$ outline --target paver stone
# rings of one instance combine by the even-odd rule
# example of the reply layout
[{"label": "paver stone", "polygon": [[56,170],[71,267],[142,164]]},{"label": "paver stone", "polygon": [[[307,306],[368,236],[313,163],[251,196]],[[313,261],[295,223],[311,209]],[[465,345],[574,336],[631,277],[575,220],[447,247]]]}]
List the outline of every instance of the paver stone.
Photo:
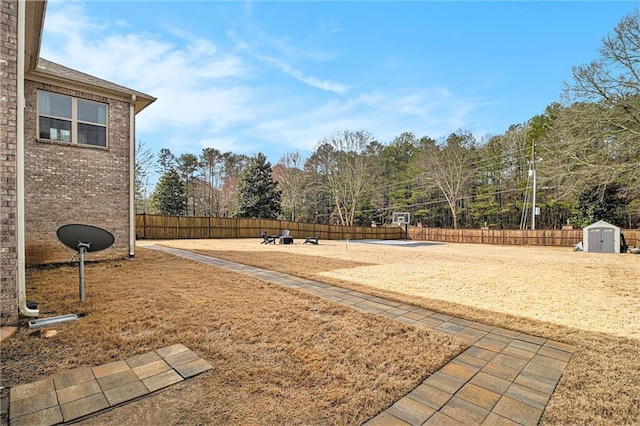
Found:
[{"label": "paver stone", "polygon": [[56,406],[15,418],[10,421],[10,426],[31,426],[35,425],[42,426],[48,426],[57,424],[63,421],[62,415],[59,407]]},{"label": "paver stone", "polygon": [[188,350],[188,348],[181,344],[176,344],[163,348],[158,349],[157,348],[156,353],[163,358]]},{"label": "paver stone", "polygon": [[150,363],[137,366],[133,368],[133,371],[140,380],[160,373],[166,371],[170,370],[172,368],[163,360],[158,357],[158,360]]},{"label": "paver stone", "polygon": [[504,395],[513,399],[544,410],[550,397],[550,394],[533,389],[517,384],[512,384]]},{"label": "paver stone", "polygon": [[130,368],[134,369],[143,365],[148,364],[161,360],[160,356],[154,351],[134,356],[126,360],[126,361]]},{"label": "paver stone", "polygon": [[468,426],[468,425],[441,413],[442,412],[437,412],[427,420],[424,424],[426,426]]},{"label": "paver stone", "polygon": [[503,396],[498,402],[492,411],[497,414],[508,419],[524,425],[537,425],[540,418],[542,416],[543,410],[505,396]]},{"label": "paver stone", "polygon": [[488,410],[492,409],[500,398],[502,395],[478,386],[471,383],[467,383],[456,393],[456,397],[460,398],[466,401]]},{"label": "paver stone", "polygon": [[519,424],[511,420],[507,419],[492,412],[487,417],[483,422],[481,426],[519,426]]},{"label": "paver stone", "polygon": [[426,379],[423,383],[439,389],[452,394],[456,392],[464,385],[465,381],[439,372],[436,372]]},{"label": "paver stone", "polygon": [[364,424],[364,426],[410,426],[410,424],[390,414],[386,411],[384,411],[378,415]]},{"label": "paver stone", "polygon": [[54,384],[51,378],[47,378],[31,383],[18,385],[11,388],[10,393],[10,402],[14,404],[14,401],[34,396],[40,394],[55,392]]},{"label": "paver stone", "polygon": [[423,383],[417,387],[406,396],[437,410],[441,408],[453,395],[452,394]]},{"label": "paver stone", "polygon": [[191,377],[209,370],[213,368],[212,366],[203,359],[200,358],[196,360],[185,364],[181,364],[173,367],[184,379]]},{"label": "paver stone", "polygon": [[99,386],[97,381],[94,378],[93,380],[84,382],[79,384],[61,389],[56,392],[59,404],[64,404],[87,397],[88,396],[101,392],[100,386]]},{"label": "paver stone", "polygon": [[107,376],[101,377],[97,379],[100,386],[103,392],[139,380],[135,373],[130,369],[115,373]]},{"label": "paver stone", "polygon": [[146,386],[149,392],[153,392],[157,390],[168,386],[174,384],[183,380],[181,376],[173,370],[169,370],[159,374],[142,379],[143,384]]},{"label": "paver stone", "polygon": [[140,381],[135,381],[105,391],[104,394],[110,406],[113,406],[126,401],[134,399],[149,393],[145,385]]},{"label": "paver stone", "polygon": [[434,409],[410,398],[401,398],[401,399],[391,406],[388,410],[390,414],[403,420],[412,425],[422,425],[429,417],[435,413]]},{"label": "paver stone", "polygon": [[125,361],[116,361],[110,363],[95,367],[92,368],[92,371],[95,377],[99,379],[99,378],[121,372],[130,370],[130,368]]},{"label": "paver stone", "polygon": [[56,391],[59,391],[65,388],[73,386],[90,381],[95,380],[95,378],[90,367],[81,367],[75,369],[57,374],[53,378]]},{"label": "paver stone", "polygon": [[475,424],[479,424],[489,415],[489,410],[483,408],[455,396],[440,409],[440,412],[452,418],[462,422],[468,425]]},{"label": "paver stone", "polygon": [[66,404],[61,404],[60,407],[63,416],[63,420],[66,422],[82,417],[109,407],[109,405],[103,393],[98,393],[79,400],[76,400]]}]

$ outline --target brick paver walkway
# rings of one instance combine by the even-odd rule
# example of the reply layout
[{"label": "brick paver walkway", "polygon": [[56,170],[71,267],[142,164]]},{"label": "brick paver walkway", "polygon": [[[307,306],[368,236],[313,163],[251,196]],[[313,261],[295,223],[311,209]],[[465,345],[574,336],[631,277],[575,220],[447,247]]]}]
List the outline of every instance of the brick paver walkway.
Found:
[{"label": "brick paver walkway", "polygon": [[9,426],[26,425],[50,425],[77,420],[109,408],[146,395],[165,387],[209,370],[213,367],[182,344],[177,344],[132,357],[124,361],[118,361],[92,368],[82,367],[61,373],[36,382],[17,386],[10,389],[9,406]]},{"label": "brick paver walkway", "polygon": [[318,282],[181,250],[144,243],[145,247],[256,277],[264,281],[303,290],[324,298],[368,312],[380,314],[400,321],[458,337],[469,343],[470,347],[424,381],[407,395],[365,424],[370,425],[515,425],[536,425],[539,420],[575,349],[573,346],[509,330],[438,313],[425,309]]}]

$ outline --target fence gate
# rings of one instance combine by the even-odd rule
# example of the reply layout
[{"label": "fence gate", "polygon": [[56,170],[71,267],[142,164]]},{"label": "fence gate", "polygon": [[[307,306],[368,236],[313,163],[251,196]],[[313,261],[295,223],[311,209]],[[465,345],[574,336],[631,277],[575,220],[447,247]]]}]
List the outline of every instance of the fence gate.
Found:
[{"label": "fence gate", "polygon": [[589,252],[608,253],[615,253],[615,233],[614,229],[608,228],[593,228],[589,230],[588,236],[589,240]]}]

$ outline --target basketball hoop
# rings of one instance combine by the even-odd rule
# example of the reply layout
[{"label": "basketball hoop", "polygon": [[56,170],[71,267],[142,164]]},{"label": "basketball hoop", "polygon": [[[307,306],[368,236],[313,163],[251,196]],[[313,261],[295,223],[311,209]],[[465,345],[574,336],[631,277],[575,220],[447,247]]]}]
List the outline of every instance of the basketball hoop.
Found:
[{"label": "basketball hoop", "polygon": [[397,225],[400,226],[408,225],[410,221],[410,213],[406,212],[394,212],[393,215],[392,223]]}]

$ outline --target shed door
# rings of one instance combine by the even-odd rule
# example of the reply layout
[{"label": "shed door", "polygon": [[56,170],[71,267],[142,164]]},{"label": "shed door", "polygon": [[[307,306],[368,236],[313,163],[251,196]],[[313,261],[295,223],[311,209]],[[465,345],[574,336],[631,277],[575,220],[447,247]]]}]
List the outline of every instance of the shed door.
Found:
[{"label": "shed door", "polygon": [[593,228],[589,230],[588,238],[589,238],[589,252],[614,253],[615,251],[614,245],[615,241],[615,233],[614,229],[610,228]]}]

